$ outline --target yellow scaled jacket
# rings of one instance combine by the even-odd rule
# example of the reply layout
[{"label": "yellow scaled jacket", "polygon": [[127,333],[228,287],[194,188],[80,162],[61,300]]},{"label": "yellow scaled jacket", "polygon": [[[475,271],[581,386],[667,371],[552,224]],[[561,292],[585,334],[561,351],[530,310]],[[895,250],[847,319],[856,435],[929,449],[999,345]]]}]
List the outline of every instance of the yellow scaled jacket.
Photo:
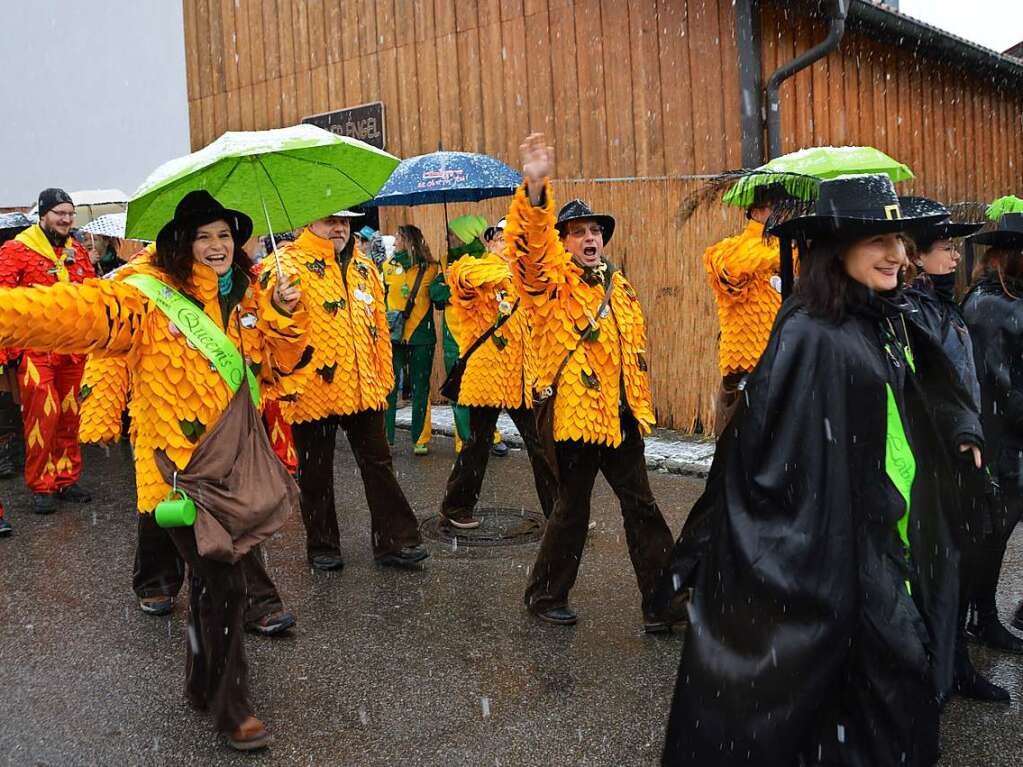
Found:
[{"label": "yellow scaled jacket", "polygon": [[[543,206],[532,206],[523,185],[516,193],[509,210],[505,232],[507,246],[514,249],[513,269],[532,329],[534,388],[539,393],[549,386],[568,349],[574,350],[559,380],[554,415],[554,438],[558,441],[577,440],[617,447],[622,441],[619,407],[622,393],[643,434],[649,432],[655,423],[647,374],[645,322],[637,294],[619,270],[612,273],[614,284],[609,311],[604,319],[596,317],[606,289],[602,284],[590,285],[583,281],[583,272],[564,249],[557,232],[553,194],[548,183]],[[600,332],[589,333],[590,340],[581,341],[578,330],[595,324]]]},{"label": "yellow scaled jacket", "polygon": [[[297,423],[322,419],[332,415],[347,415],[371,409],[383,410],[394,383],[390,338],[386,315],[382,280],[376,265],[355,248],[343,276],[331,241],[317,236],[307,229],[295,241],[284,246],[279,253],[285,273],[300,275],[304,302],[310,318],[308,342],[312,347],[311,373],[305,381],[300,395],[281,397],[281,410],[286,422]],[[276,270],[266,265],[262,274],[269,280]]]},{"label": "yellow scaled jacket", "polygon": [[766,346],[774,320],[781,303],[780,293],[771,282],[771,278],[779,274],[780,266],[780,254],[777,239],[764,242],[764,225],[751,219],[741,234],[721,241],[705,250],[704,263],[717,303],[720,328],[719,364],[722,377],[737,372],[751,372],[756,365]]},{"label": "yellow scaled jacket", "polygon": [[[484,406],[514,409],[531,405],[530,389],[532,382],[527,373],[529,330],[526,307],[521,306],[469,359],[460,388],[459,405]],[[507,314],[515,304],[517,292],[508,263],[497,255],[487,254],[479,258],[464,256],[449,267],[447,278],[452,293],[448,310],[454,316],[461,355],[498,320],[502,306]]]},{"label": "yellow scaled jacket", "polygon": [[[208,359],[192,347],[170,320],[134,287],[112,280],[90,279],[79,285],[61,284],[46,288],[0,289],[0,345],[66,353],[124,355],[124,392],[130,375],[132,394],[130,404],[137,478],[138,511],[150,513],[171,489],[164,483],[155,464],[154,450],[164,449],[177,466],[184,469],[202,436],[222,414],[233,395],[221,375],[213,370]],[[206,266],[196,265],[189,285],[182,291],[196,301],[244,354],[267,396],[276,396],[280,381],[299,365],[305,348],[306,313],[300,309],[290,316],[279,313],[270,302],[271,294],[254,283],[238,286],[245,277],[236,271],[235,279],[239,292],[244,289],[224,328],[216,274]],[[168,282],[164,273],[148,263],[132,264],[136,271]],[[124,400],[111,405],[119,417]],[[88,401],[89,391],[80,394]]]}]

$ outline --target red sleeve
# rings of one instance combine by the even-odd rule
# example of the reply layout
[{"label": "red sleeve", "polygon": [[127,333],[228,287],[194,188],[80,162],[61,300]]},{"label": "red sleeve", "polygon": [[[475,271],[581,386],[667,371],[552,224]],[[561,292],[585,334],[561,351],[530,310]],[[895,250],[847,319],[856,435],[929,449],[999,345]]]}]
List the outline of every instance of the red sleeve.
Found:
[{"label": "red sleeve", "polygon": [[[71,281],[77,283],[81,283],[86,279],[95,277],[95,271],[87,250],[81,243],[74,241],[73,245],[75,253],[75,262],[74,266],[69,268],[69,273]],[[81,274],[77,274],[79,267],[81,270]]]}]

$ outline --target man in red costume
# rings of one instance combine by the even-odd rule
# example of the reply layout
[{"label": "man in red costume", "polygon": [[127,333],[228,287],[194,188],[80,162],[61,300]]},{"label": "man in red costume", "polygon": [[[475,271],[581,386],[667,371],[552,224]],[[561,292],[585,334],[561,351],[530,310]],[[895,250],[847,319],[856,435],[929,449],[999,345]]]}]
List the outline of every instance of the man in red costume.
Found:
[{"label": "man in red costume", "polygon": [[[76,485],[81,473],[81,458],[78,438],[79,424],[79,388],[84,366],[84,356],[0,349],[0,366],[22,354],[19,378],[26,454],[25,479],[34,499],[34,512],[43,514],[55,512],[58,500],[73,503],[88,503],[92,497]],[[74,202],[62,189],[47,188],[38,197],[39,222],[0,247],[0,287],[49,286],[61,282],[80,282],[95,275],[87,251],[70,237],[75,215]]]}]

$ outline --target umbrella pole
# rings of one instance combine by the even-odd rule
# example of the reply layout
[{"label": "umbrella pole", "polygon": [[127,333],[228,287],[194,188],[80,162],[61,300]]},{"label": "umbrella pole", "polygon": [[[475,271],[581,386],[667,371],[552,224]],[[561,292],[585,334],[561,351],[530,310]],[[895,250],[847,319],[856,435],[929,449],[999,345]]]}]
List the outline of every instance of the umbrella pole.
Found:
[{"label": "umbrella pole", "polygon": [[265,199],[259,179],[257,174],[256,178],[257,188],[259,192],[262,206],[267,225],[273,251],[278,281],[278,282],[283,287],[285,282],[284,275],[269,215]]}]

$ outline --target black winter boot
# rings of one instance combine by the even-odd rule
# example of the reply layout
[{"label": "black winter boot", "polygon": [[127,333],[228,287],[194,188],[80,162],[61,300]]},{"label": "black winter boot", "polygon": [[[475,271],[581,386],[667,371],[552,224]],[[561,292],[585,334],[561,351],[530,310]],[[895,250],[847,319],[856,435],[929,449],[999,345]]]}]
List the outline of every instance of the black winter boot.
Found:
[{"label": "black winter boot", "polygon": [[975,641],[987,647],[1009,653],[1023,655],[1023,640],[1015,636],[1000,622],[994,602],[994,593],[979,603],[974,604],[972,620],[968,623],[968,635]]},{"label": "black winter boot", "polygon": [[968,653],[965,637],[960,633],[956,646],[954,670],[954,688],[955,692],[965,698],[989,702],[1010,703],[1010,696],[1007,690],[985,679],[973,666]]}]

